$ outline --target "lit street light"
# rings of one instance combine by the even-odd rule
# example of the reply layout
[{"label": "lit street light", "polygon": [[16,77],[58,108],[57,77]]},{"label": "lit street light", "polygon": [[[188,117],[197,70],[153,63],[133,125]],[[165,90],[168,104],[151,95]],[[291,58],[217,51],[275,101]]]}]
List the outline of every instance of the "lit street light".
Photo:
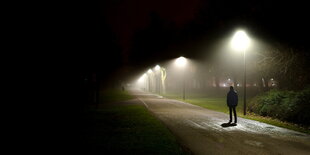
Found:
[{"label": "lit street light", "polygon": [[160,92],[161,86],[160,88],[161,83],[160,79],[161,75],[161,71],[160,73],[161,67],[158,65],[156,65],[155,68],[156,81],[156,85],[158,86],[156,86],[158,94],[160,94]]},{"label": "lit street light", "polygon": [[167,74],[166,69],[163,67],[162,66],[160,70],[161,74],[161,89],[163,94],[165,94],[166,87],[165,86],[165,82]]},{"label": "lit street light", "polygon": [[152,88],[151,83],[151,75],[153,72],[150,68],[147,73],[148,73],[148,91],[151,92],[151,86]]},{"label": "lit street light", "polygon": [[177,58],[175,62],[177,65],[177,66],[182,67],[184,67],[185,66],[187,61],[186,58],[185,59],[182,55],[181,57]]},{"label": "lit street light", "polygon": [[151,68],[150,70],[149,68],[148,73],[150,73],[151,75],[152,71]]},{"label": "lit street light", "polygon": [[182,57],[177,58],[175,62],[177,66],[182,68],[183,69],[182,73],[183,83],[183,100],[185,100],[185,69],[184,69],[187,62],[187,59],[181,56]]},{"label": "lit street light", "polygon": [[250,40],[245,31],[240,30],[236,32],[231,41],[231,46],[236,50],[240,52],[243,52],[244,58],[244,84],[243,82],[244,90],[244,115],[246,115],[246,50],[248,47],[250,43]]},{"label": "lit street light", "polygon": [[160,66],[158,65],[156,65],[155,68],[156,71],[159,71],[160,70]]}]

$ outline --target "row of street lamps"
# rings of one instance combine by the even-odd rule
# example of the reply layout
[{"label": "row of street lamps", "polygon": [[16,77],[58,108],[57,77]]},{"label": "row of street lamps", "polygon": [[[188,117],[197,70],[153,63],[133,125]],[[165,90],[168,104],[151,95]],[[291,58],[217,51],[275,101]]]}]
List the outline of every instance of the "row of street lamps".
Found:
[{"label": "row of street lamps", "polygon": [[[154,71],[151,69],[150,69],[139,78],[138,83],[144,83],[144,86],[145,90],[152,91],[151,88],[154,88],[154,86],[150,86],[154,84],[153,79],[151,79],[152,75],[155,75],[155,91],[159,94],[161,93],[161,89],[165,94],[165,84],[166,74],[167,76],[166,69],[163,67],[159,67],[161,66],[157,65],[154,67]],[[184,76],[185,68],[187,61],[187,59],[181,56],[182,57],[177,58],[175,61],[176,66],[182,69],[183,85],[183,98],[185,101],[185,81]]]},{"label": "row of street lamps", "polygon": [[[149,91],[153,91],[153,90],[159,94],[161,93],[161,91],[162,89],[164,93],[165,91],[165,85],[166,73],[166,69],[157,65],[154,67],[154,71],[151,69],[150,69],[139,78],[138,83],[139,85],[143,84],[144,89]],[[151,78],[153,77],[154,74],[155,79]],[[155,87],[154,85],[155,82]]]},{"label": "row of street lamps", "polygon": [[[244,77],[243,81],[244,93],[244,115],[246,115],[246,51],[250,44],[250,39],[246,33],[245,31],[240,30],[236,32],[231,40],[231,47],[235,50],[239,52],[243,52],[244,64]],[[156,78],[158,86],[157,85],[158,92],[160,95],[161,86],[161,84],[164,89],[162,90],[165,91],[165,82],[164,84],[166,77],[166,70],[158,65],[156,65],[154,69],[155,69],[155,74],[157,74]],[[185,70],[187,62],[187,59],[182,56],[178,58],[175,61],[176,66],[182,69],[182,74],[183,96],[183,100],[185,100]],[[145,78],[148,77],[148,86],[144,86],[147,87],[150,92],[150,86],[151,82],[150,75],[154,73],[153,72],[150,68],[139,80],[145,79],[144,80],[146,84]]]}]

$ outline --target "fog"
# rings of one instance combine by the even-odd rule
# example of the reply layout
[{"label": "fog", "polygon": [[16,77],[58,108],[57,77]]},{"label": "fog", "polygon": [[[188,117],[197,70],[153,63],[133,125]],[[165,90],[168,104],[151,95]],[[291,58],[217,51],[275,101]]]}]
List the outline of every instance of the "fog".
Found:
[{"label": "fog", "polygon": [[[153,66],[145,67],[145,70],[140,73],[131,83],[135,88],[145,91],[162,95],[173,95],[173,96],[186,99],[197,96],[214,97],[221,97],[225,96],[230,86],[233,86],[239,94],[243,96],[244,83],[244,57],[243,52],[233,50],[230,44],[232,37],[228,37],[217,41],[212,46],[204,48],[206,54],[201,53],[202,57],[198,60],[198,59],[185,58],[186,62],[182,65],[178,64],[179,57],[177,57],[168,61],[159,62]],[[262,76],[257,64],[262,59],[261,55],[271,46],[257,39],[253,39],[251,35],[251,42],[249,46],[245,51],[246,69],[246,84],[247,96],[253,96],[261,92],[267,88],[276,88],[278,85],[277,79],[273,77],[267,77]]]}]

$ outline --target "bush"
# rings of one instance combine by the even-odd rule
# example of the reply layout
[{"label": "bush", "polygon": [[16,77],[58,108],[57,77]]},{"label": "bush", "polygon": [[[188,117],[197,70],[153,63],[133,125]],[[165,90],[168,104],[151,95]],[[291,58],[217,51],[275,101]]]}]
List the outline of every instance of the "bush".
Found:
[{"label": "bush", "polygon": [[308,88],[299,92],[289,91],[271,90],[263,94],[259,95],[252,99],[249,105],[249,111],[258,114],[262,116],[267,116],[281,120],[304,125],[310,125],[310,88]]}]

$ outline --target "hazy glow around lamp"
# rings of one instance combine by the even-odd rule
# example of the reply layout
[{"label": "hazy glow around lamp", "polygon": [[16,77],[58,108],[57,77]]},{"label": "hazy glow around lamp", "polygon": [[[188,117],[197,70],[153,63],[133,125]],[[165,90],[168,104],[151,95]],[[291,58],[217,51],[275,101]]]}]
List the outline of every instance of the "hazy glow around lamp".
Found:
[{"label": "hazy glow around lamp", "polygon": [[177,66],[181,67],[185,66],[187,62],[186,57],[185,59],[182,55],[181,57],[177,58],[175,62]]},{"label": "hazy glow around lamp", "polygon": [[232,48],[238,51],[242,51],[246,50],[249,46],[250,44],[250,40],[246,33],[245,32],[245,31],[240,30],[236,32],[231,41],[231,44]]},{"label": "hazy glow around lamp", "polygon": [[152,70],[150,69],[149,68],[148,73],[152,73]]},{"label": "hazy glow around lamp", "polygon": [[158,65],[156,65],[155,68],[156,71],[159,71],[160,70],[160,66]]}]

